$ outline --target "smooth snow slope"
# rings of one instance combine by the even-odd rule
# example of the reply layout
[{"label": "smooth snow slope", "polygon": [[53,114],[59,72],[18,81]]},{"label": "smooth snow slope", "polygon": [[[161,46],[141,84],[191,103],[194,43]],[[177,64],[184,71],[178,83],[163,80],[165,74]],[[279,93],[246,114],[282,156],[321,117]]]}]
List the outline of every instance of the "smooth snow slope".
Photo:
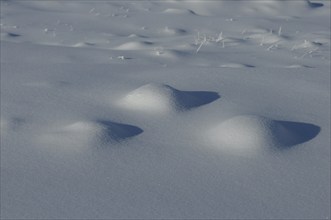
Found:
[{"label": "smooth snow slope", "polygon": [[161,218],[200,219],[330,219],[330,1],[185,1],[22,1],[8,0],[1,2],[0,30],[1,37],[1,219],[105,219],[128,218],[151,219]]}]

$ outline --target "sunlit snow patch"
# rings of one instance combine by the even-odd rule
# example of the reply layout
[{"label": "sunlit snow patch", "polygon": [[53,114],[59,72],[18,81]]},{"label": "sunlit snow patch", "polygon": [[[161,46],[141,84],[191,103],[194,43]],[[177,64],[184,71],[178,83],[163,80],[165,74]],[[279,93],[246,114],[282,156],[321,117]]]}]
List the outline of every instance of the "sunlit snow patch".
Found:
[{"label": "sunlit snow patch", "polygon": [[113,49],[120,50],[138,50],[151,49],[151,47],[153,44],[152,42],[144,41],[134,41],[130,42],[127,42],[122,44],[115,48]]}]

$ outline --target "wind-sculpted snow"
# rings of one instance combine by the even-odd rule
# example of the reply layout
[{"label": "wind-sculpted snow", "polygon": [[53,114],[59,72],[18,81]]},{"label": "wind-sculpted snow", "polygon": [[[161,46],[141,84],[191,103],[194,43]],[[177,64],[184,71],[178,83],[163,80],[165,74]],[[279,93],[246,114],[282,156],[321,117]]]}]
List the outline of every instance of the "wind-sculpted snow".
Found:
[{"label": "wind-sculpted snow", "polygon": [[142,1],[0,0],[0,143],[1,219],[330,219],[330,11],[331,2],[327,0],[150,0]]},{"label": "wind-sculpted snow", "polygon": [[266,149],[284,149],[306,142],[313,138],[319,133],[320,129],[318,126],[310,124],[286,121],[279,121],[259,116],[247,115],[240,115],[226,120],[214,128],[209,133],[210,137],[214,144],[221,150],[232,152],[243,153],[242,154],[259,151]]},{"label": "wind-sculpted snow", "polygon": [[120,50],[142,50],[146,49],[151,48],[151,46],[154,44],[151,42],[144,41],[142,42],[127,42],[115,48],[115,49]]},{"label": "wind-sculpted snow", "polygon": [[117,123],[110,121],[101,120],[96,122],[88,121],[80,121],[76,122],[57,128],[53,129],[52,131],[42,135],[40,139],[45,146],[48,147],[48,145],[55,145],[55,147],[66,148],[71,151],[73,147],[74,148],[97,146],[101,146],[105,145],[109,143],[115,143],[138,135],[144,131],[138,127],[130,125],[125,124]]},{"label": "wind-sculpted snow", "polygon": [[163,113],[168,112],[183,111],[187,110],[207,104],[221,97],[217,93],[213,92],[199,91],[184,91],[178,90],[168,85],[164,84],[153,83],[142,86],[126,95],[119,103],[122,107],[134,110],[139,110],[148,112]]}]

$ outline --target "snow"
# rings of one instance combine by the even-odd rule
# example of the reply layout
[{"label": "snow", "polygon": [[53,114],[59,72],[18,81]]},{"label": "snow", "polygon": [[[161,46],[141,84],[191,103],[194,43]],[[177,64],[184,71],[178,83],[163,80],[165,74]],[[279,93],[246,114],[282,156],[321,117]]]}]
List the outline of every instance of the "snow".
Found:
[{"label": "snow", "polygon": [[228,147],[230,152],[240,149],[242,154],[247,154],[246,150],[252,152],[260,150],[266,147],[281,148],[291,147],[298,144],[308,141],[313,138],[319,133],[320,129],[319,127],[314,125],[294,122],[276,121],[261,116],[241,115],[227,120],[223,122],[211,131],[210,130],[211,139],[215,139],[214,141],[215,145],[222,147]]},{"label": "snow", "polygon": [[32,1],[1,0],[0,34],[1,44],[1,218],[6,219],[126,219],[130,218],[143,219],[169,218],[186,219],[330,219],[330,1],[173,1]]},{"label": "snow", "polygon": [[168,85],[153,83],[142,86],[126,95],[123,99],[120,99],[119,105],[129,109],[147,111],[152,113],[154,112],[158,114],[159,113],[175,111],[183,111],[209,103],[219,98],[218,94],[214,92],[201,92],[195,91],[191,92],[183,91],[178,90]]}]

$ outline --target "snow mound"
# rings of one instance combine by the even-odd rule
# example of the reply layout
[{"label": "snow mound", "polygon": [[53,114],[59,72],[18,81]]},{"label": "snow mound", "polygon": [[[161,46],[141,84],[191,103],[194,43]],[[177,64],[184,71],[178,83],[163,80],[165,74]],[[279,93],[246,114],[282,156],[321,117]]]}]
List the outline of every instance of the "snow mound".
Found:
[{"label": "snow mound", "polygon": [[182,35],[187,33],[187,30],[179,28],[171,28],[166,26],[165,28],[160,31],[162,34],[170,36],[177,35]]},{"label": "snow mound", "polygon": [[292,65],[288,65],[284,67],[287,68],[291,68],[289,69],[294,68],[314,68],[311,66],[298,64],[294,64]]},{"label": "snow mound", "polygon": [[76,47],[84,47],[91,46],[95,46],[95,43],[87,42],[79,42],[71,46]]},{"label": "snow mound", "polygon": [[214,128],[209,132],[211,140],[218,146],[223,149],[241,152],[254,152],[261,149],[269,147],[275,147],[275,149],[284,149],[307,141],[315,137],[319,133],[320,129],[319,127],[311,124],[274,120],[260,116],[248,115],[242,115],[234,117],[223,122]]},{"label": "snow mound", "polygon": [[220,67],[225,68],[251,68],[255,67],[255,66],[247,64],[237,63],[228,63],[220,65]]},{"label": "snow mound", "polygon": [[163,13],[172,14],[183,14],[183,15],[187,14],[191,14],[195,15],[197,14],[193,11],[188,9],[186,9],[172,8],[168,8],[164,10]]},{"label": "snow mound", "polygon": [[117,123],[109,121],[79,121],[74,123],[61,127],[43,136],[42,140],[46,143],[53,144],[66,147],[71,146],[76,146],[80,147],[90,145],[102,145],[111,142],[117,142],[125,139],[131,137],[135,136],[143,132],[143,130],[135,126],[124,124]]},{"label": "snow mound", "polygon": [[253,34],[249,36],[249,39],[251,39],[256,42],[260,44],[260,45],[269,44],[273,44],[278,43],[282,41],[287,41],[287,39],[281,36],[271,33],[260,33],[256,34]]},{"label": "snow mound", "polygon": [[153,44],[152,42],[144,41],[131,41],[133,42],[128,42],[124,43],[114,49],[121,50],[135,50],[150,49],[150,45],[151,47]]},{"label": "snow mound", "polygon": [[213,92],[197,91],[181,91],[174,88],[168,85],[156,83],[152,83],[143,86],[133,91],[128,94],[123,98],[119,102],[120,106],[130,109],[139,110],[150,112],[156,112],[160,113],[186,110],[206,104],[207,104],[219,98],[220,97],[217,93]]},{"label": "snow mound", "polygon": [[308,49],[306,48],[314,49],[322,45],[322,43],[309,41],[308,40],[304,40],[304,42],[299,44],[294,45],[292,49]]}]

